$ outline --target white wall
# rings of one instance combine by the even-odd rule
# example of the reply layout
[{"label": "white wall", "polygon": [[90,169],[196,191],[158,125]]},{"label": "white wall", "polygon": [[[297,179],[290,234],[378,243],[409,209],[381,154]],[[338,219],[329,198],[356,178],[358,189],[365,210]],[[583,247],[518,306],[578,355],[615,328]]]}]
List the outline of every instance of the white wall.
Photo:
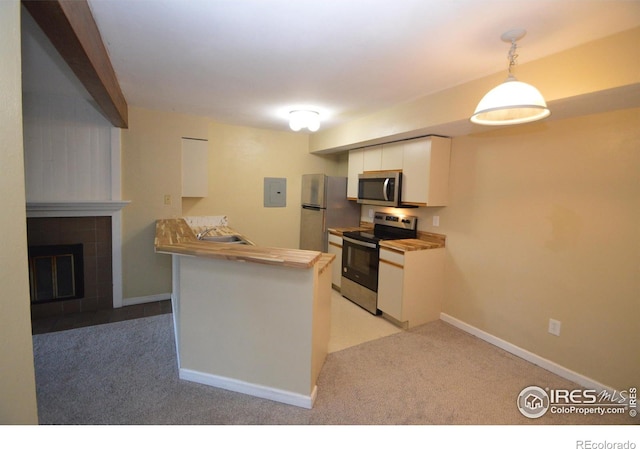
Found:
[{"label": "white wall", "polygon": [[82,98],[56,95],[32,94],[27,93],[23,96],[25,147],[26,190],[27,201],[32,202],[55,201],[106,201],[111,199],[111,126],[96,110],[92,104]]},{"label": "white wall", "polygon": [[112,198],[111,124],[99,111],[82,85],[26,10],[22,8],[23,99],[26,191],[27,202],[57,201],[103,201],[120,198]]}]

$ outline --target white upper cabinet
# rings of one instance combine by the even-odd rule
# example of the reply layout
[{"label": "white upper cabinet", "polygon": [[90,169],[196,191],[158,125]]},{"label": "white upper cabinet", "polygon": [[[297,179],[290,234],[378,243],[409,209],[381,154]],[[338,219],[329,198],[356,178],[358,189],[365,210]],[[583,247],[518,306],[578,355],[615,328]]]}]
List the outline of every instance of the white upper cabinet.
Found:
[{"label": "white upper cabinet", "polygon": [[382,146],[375,146],[364,149],[363,158],[363,172],[373,171],[377,171],[381,170],[382,150]]},{"label": "white upper cabinet", "polygon": [[348,175],[347,198],[351,200],[357,200],[358,186],[358,175],[364,171],[364,149],[349,150],[348,165]]},{"label": "white upper cabinet", "polygon": [[371,171],[401,170],[403,174],[402,189],[402,203],[407,205],[422,206],[446,206],[448,199],[448,186],[450,155],[450,138],[433,136],[402,141],[349,151],[348,186],[347,195],[349,199],[357,199],[358,181],[358,174]]},{"label": "white upper cabinet", "polygon": [[402,170],[404,157],[403,153],[404,149],[404,142],[393,142],[395,143],[386,144],[382,146],[381,159],[381,170]]},{"label": "white upper cabinet", "polygon": [[182,197],[207,197],[209,188],[208,183],[208,141],[197,139],[182,138]]},{"label": "white upper cabinet", "polygon": [[450,138],[431,137],[426,139],[409,140],[404,142],[403,161],[402,202],[408,204],[420,206],[446,206],[448,201],[448,190],[450,155]]},{"label": "white upper cabinet", "polygon": [[403,146],[404,142],[395,142],[393,143],[370,147],[363,149],[363,172],[394,170],[402,170],[403,166]]}]

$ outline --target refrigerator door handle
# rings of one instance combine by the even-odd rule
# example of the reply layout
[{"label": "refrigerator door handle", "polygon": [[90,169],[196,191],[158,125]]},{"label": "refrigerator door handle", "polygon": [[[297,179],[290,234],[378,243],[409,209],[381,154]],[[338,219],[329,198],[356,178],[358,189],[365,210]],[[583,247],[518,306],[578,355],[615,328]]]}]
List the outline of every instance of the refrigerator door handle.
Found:
[{"label": "refrigerator door handle", "polygon": [[321,210],[322,208],[318,206],[302,205],[303,210],[304,209],[313,210]]}]

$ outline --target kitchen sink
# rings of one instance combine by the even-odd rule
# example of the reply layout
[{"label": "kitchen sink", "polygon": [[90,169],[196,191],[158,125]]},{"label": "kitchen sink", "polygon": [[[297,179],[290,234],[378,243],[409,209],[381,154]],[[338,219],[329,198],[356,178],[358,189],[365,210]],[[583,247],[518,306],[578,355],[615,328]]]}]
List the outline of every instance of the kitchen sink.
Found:
[{"label": "kitchen sink", "polygon": [[213,242],[220,243],[230,243],[243,244],[247,244],[247,242],[239,237],[235,235],[220,235],[216,236],[204,236],[200,238],[200,240]]}]

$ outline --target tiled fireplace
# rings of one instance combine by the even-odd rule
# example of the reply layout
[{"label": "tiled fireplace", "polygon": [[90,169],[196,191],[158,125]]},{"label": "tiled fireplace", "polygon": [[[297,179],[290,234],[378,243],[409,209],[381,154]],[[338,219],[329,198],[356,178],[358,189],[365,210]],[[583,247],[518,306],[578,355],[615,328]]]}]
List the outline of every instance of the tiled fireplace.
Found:
[{"label": "tiled fireplace", "polygon": [[[79,295],[72,295],[68,290],[69,282],[63,281],[62,291],[59,298],[48,298],[49,292],[45,292],[44,300],[34,302],[32,293],[31,311],[33,318],[42,318],[55,317],[75,313],[122,307],[122,220],[122,209],[130,202],[108,200],[103,201],[37,202],[27,203],[27,242],[32,254],[44,251],[45,256],[55,254],[57,249],[61,247],[63,255],[62,260],[63,272],[67,275],[68,255],[72,252],[70,248],[82,246],[81,256],[74,255],[73,260],[82,260],[83,284]],[[47,260],[43,264],[47,269]]]},{"label": "tiled fireplace", "polygon": [[[112,216],[83,216],[81,217],[43,217],[27,219],[27,238],[30,251],[31,309],[33,319],[62,315],[77,312],[82,312],[113,308],[112,236]],[[51,273],[47,271],[51,266],[56,267],[55,259],[58,252],[64,256],[58,258],[59,272],[51,283]],[[41,278],[40,287],[36,288],[37,278]],[[58,282],[61,284],[59,294],[55,286]],[[36,269],[35,261],[39,261],[40,268]],[[82,287],[74,289],[74,284]],[[83,279],[74,279],[79,275]]]}]

